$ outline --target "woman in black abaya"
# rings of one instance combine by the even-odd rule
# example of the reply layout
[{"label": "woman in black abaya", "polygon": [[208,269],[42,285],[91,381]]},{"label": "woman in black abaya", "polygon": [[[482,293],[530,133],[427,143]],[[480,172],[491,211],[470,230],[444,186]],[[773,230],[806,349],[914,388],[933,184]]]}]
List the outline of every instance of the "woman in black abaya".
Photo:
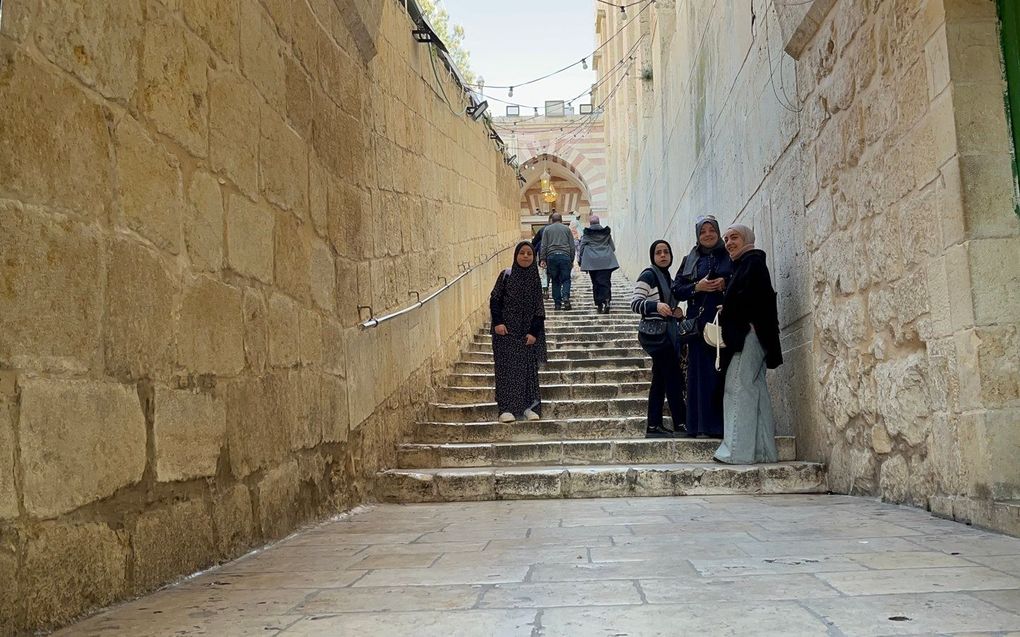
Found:
[{"label": "woman in black abaya", "polygon": [[495,395],[501,422],[512,422],[521,417],[530,420],[538,420],[541,416],[541,403],[539,391],[538,367],[548,359],[544,328],[545,317],[541,283],[533,247],[526,240],[515,247],[513,266],[501,272],[490,296],[490,304],[495,380]]}]

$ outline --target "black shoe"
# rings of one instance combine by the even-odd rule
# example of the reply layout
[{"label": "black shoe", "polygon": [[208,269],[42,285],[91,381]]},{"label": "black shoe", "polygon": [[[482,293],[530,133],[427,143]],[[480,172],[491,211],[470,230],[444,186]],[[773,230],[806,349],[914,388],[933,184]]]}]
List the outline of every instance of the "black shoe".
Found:
[{"label": "black shoe", "polygon": [[555,303],[554,308],[554,310],[558,311],[561,310],[561,304],[559,303]]},{"label": "black shoe", "polygon": [[696,435],[689,433],[686,429],[682,429],[675,432],[673,437],[680,438],[695,438]]},{"label": "black shoe", "polygon": [[654,428],[647,428],[645,436],[646,439],[657,439],[674,438],[674,433],[671,431],[658,426]]},{"label": "black shoe", "polygon": [[567,311],[568,311],[572,310],[572,306],[569,300],[563,302],[563,309]]},{"label": "black shoe", "polygon": [[604,307],[602,303],[598,303],[597,305],[596,303],[596,312],[602,314],[600,313],[604,313]]},{"label": "black shoe", "polygon": [[602,313],[607,314],[611,313],[610,312],[610,303],[607,302],[602,305]]}]

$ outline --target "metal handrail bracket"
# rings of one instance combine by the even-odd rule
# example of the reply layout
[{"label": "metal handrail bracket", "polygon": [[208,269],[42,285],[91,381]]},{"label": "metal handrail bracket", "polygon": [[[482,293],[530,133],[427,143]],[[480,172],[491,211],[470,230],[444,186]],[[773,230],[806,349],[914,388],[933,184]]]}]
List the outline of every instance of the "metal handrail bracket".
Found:
[{"label": "metal handrail bracket", "polygon": [[[374,328],[385,322],[406,314],[423,306],[453,286],[459,281],[478,268],[484,265],[502,253],[515,247],[516,243],[497,251],[484,260],[459,274],[451,280],[445,283],[447,277],[437,277],[444,280],[445,284],[433,292],[421,298],[414,303],[408,306],[388,314],[378,317],[373,317],[360,323],[359,327],[363,330]],[[411,293],[418,295],[417,291]]]}]

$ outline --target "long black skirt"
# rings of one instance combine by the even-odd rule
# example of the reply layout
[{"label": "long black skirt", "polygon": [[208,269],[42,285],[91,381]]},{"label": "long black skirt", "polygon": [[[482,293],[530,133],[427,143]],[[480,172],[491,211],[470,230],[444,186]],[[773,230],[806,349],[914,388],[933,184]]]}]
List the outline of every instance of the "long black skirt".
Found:
[{"label": "long black skirt", "polygon": [[723,381],[722,374],[715,370],[715,350],[711,348],[700,338],[688,343],[687,370],[687,432],[692,435],[703,434],[722,437],[723,433],[722,391],[720,386]]},{"label": "long black skirt", "polygon": [[492,341],[495,375],[495,397],[500,414],[508,412],[518,418],[522,417],[525,410],[530,409],[541,416],[541,404],[538,373],[539,367],[539,348],[525,345],[523,336],[510,335],[504,336],[493,334]]}]

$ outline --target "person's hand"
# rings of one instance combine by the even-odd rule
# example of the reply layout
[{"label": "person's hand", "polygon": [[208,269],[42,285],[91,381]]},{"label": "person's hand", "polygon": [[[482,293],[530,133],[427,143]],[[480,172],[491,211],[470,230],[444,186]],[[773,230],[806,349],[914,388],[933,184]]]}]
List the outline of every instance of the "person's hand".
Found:
[{"label": "person's hand", "polygon": [[707,276],[699,281],[695,285],[695,292],[707,292],[711,291],[711,284]]},{"label": "person's hand", "polygon": [[722,292],[725,288],[725,279],[721,277],[717,278],[708,280],[708,282],[712,287],[711,291]]},{"label": "person's hand", "polygon": [[672,315],[675,318],[679,319],[683,319],[685,315],[683,308],[682,308],[678,306],[673,312]]},{"label": "person's hand", "polygon": [[657,311],[661,316],[666,317],[670,317],[673,315],[673,311],[668,304],[661,302],[657,304]]},{"label": "person's hand", "polygon": [[495,326],[494,330],[497,335],[504,336],[508,335],[508,331],[504,323],[499,325]]},{"label": "person's hand", "polygon": [[527,334],[525,338],[525,342],[526,346],[533,346],[537,341],[536,337],[530,334]]},{"label": "person's hand", "polygon": [[542,268],[546,268],[547,266],[547,264],[545,260],[541,260],[538,265]]}]

